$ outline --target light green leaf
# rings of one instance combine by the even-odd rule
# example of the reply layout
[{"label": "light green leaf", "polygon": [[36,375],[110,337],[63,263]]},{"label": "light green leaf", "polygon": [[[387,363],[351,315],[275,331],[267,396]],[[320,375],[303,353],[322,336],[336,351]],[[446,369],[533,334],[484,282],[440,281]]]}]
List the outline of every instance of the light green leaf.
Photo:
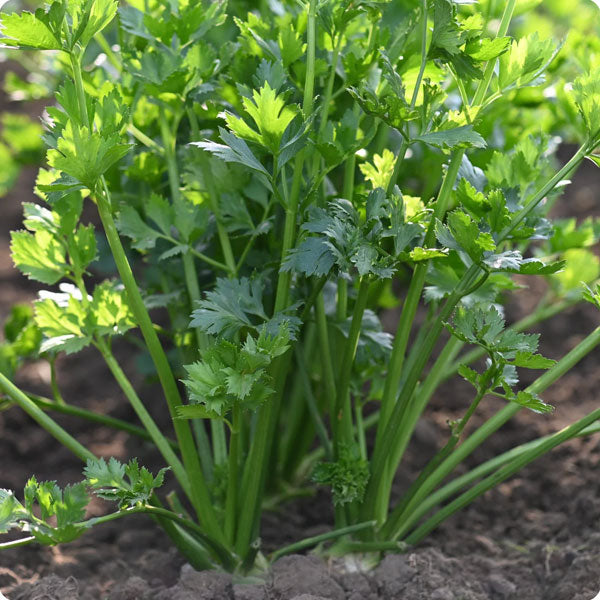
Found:
[{"label": "light green leaf", "polygon": [[484,38],[477,38],[468,42],[465,48],[465,52],[477,61],[487,61],[496,58],[508,50],[511,43],[511,37],[499,37],[494,39]]},{"label": "light green leaf", "polygon": [[282,60],[284,67],[288,67],[294,62],[304,56],[306,45],[302,41],[300,37],[296,32],[291,24],[280,28],[278,40]]},{"label": "light green leaf", "polygon": [[226,144],[219,144],[209,140],[202,142],[192,142],[191,144],[199,147],[213,154],[226,162],[240,163],[268,177],[269,173],[252,152],[244,140],[239,138],[222,128],[219,128],[220,137]]},{"label": "light green leaf", "polygon": [[485,148],[486,143],[482,136],[474,130],[472,125],[465,125],[459,127],[426,133],[415,137],[414,140],[423,142],[437,147],[441,149],[466,148],[466,147]]},{"label": "light green leaf", "polygon": [[121,143],[118,135],[114,134],[106,138],[99,133],[90,131],[87,127],[81,127],[73,124],[70,120],[62,132],[62,136],[58,140],[57,149],[48,151],[48,163],[54,168],[71,176],[91,190],[93,191],[100,177],[114,164],[126,155],[129,151],[130,145]]},{"label": "light green leaf", "polygon": [[56,37],[46,23],[39,19],[37,14],[24,11],[20,14],[16,13],[7,14],[3,15],[0,24],[2,28],[3,43],[9,46],[47,50],[58,50],[62,49],[61,41]]},{"label": "light green leaf", "polygon": [[571,248],[564,252],[563,257],[566,262],[564,270],[553,275],[553,279],[555,279],[565,291],[573,290],[582,287],[582,283],[589,283],[600,276],[600,260],[594,253],[587,249],[583,248]]},{"label": "light green leaf", "polygon": [[549,359],[539,354],[535,354],[531,352],[518,351],[513,362],[514,366],[532,369],[547,369],[553,366],[556,362],[555,360]]},{"label": "light green leaf", "polygon": [[409,256],[412,261],[417,262],[426,260],[430,260],[434,258],[444,258],[448,256],[447,253],[443,250],[432,248],[428,248],[416,247],[410,251]]},{"label": "light green leaf", "polygon": [[541,413],[543,414],[553,412],[554,407],[544,402],[540,397],[535,394],[524,391],[519,391],[516,396],[509,399],[534,412]]},{"label": "light green leaf", "polygon": [[[600,135],[600,69],[596,69],[581,76],[574,81],[572,92],[575,103],[582,117],[588,135],[592,137],[596,144]],[[587,157],[597,163],[593,154]]]},{"label": "light green leaf", "polygon": [[254,130],[242,119],[230,113],[226,113],[225,119],[231,131],[241,138],[258,143],[269,149],[274,154],[278,153],[283,135],[288,126],[297,114],[297,110],[285,104],[284,98],[271,88],[268,82],[265,82],[262,88],[253,91],[252,99],[244,97],[242,101],[246,112],[253,120],[258,128],[258,131]]},{"label": "light green leaf", "polygon": [[62,290],[69,290],[60,294],[46,293],[40,295],[41,299],[35,303],[35,321],[45,338],[41,346],[41,352],[51,351],[56,352],[63,351],[69,354],[77,352],[91,343],[92,337],[85,332],[86,312],[81,303],[76,297],[77,290],[72,286],[63,286]]},{"label": "light green leaf", "polygon": [[50,285],[57,283],[71,271],[66,261],[66,254],[64,248],[52,233],[41,229],[33,234],[25,231],[11,232],[11,254],[15,266],[31,279]]},{"label": "light green leaf", "polygon": [[142,219],[137,210],[128,204],[124,204],[121,208],[116,221],[117,226],[121,234],[132,239],[132,247],[141,251],[153,248],[161,235],[152,228]]},{"label": "light green leaf", "polygon": [[396,160],[393,152],[387,148],[383,150],[382,155],[375,154],[373,157],[373,164],[369,163],[360,164],[359,168],[365,177],[372,185],[373,189],[380,188],[386,190],[393,173]]},{"label": "light green leaf", "polygon": [[116,0],[95,0],[91,1],[81,0],[77,0],[71,3],[69,10],[73,18],[73,28],[74,32],[73,41],[77,42],[85,48],[96,34],[102,31],[113,20],[117,13],[118,3]]},{"label": "light green leaf", "polygon": [[509,51],[501,56],[499,63],[498,83],[500,90],[525,86],[533,82],[542,73],[558,52],[561,46],[556,47],[551,39],[541,41],[537,32],[518,40],[513,41]]}]

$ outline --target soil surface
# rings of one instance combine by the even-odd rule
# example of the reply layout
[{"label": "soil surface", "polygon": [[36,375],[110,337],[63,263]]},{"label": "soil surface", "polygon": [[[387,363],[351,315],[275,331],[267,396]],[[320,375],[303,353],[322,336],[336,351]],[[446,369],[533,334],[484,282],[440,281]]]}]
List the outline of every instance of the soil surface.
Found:
[{"label": "soil surface", "polygon": [[[387,556],[375,569],[365,572],[352,560],[325,560],[312,556],[288,556],[276,562],[270,572],[251,580],[238,580],[222,573],[195,572],[172,550],[166,536],[150,520],[137,516],[100,527],[70,544],[53,548],[29,546],[0,554],[0,591],[10,600],[225,600],[320,600],[379,600],[592,600],[600,588],[600,437],[571,441],[536,462],[447,521],[420,546],[407,553]],[[61,485],[81,479],[81,463],[16,407],[0,413],[0,487],[21,490],[28,476],[34,474],[40,479],[56,479]],[[522,411],[468,459],[473,466],[515,445],[564,426],[598,407],[600,383],[599,351],[594,352],[543,395],[557,409],[552,416],[542,416]],[[90,350],[58,363],[59,380],[67,402],[135,422],[134,415],[99,358]],[[396,493],[400,494],[427,460],[447,440],[447,420],[463,415],[471,390],[455,382],[442,387],[420,425],[397,480]],[[21,227],[21,202],[31,200],[35,169],[25,169],[14,191],[2,200],[0,236],[0,319],[5,317],[13,303],[33,300],[37,288],[13,270],[9,255],[9,230]],[[314,497],[295,502],[265,516],[262,536],[266,549],[325,531],[332,519],[327,495],[319,491]],[[117,432],[65,417],[57,420],[95,453],[124,459],[138,455],[144,464],[160,466],[160,460],[149,445]],[[599,318],[592,306],[579,306],[542,327],[542,353],[557,359],[597,325]],[[600,177],[590,162],[578,174],[566,197],[555,210],[582,218],[594,212]],[[19,374],[19,383],[28,391],[49,394],[50,372],[44,363],[31,363]],[[543,292],[543,286],[529,279],[530,290],[508,309],[509,322],[527,313]],[[138,384],[142,398],[151,398],[157,392],[135,376],[130,354],[123,347],[120,354],[124,368]],[[489,400],[473,421],[476,426],[501,406]],[[105,508],[99,501],[91,507],[91,514],[101,514]],[[19,105],[7,105],[8,110],[19,110]]]}]

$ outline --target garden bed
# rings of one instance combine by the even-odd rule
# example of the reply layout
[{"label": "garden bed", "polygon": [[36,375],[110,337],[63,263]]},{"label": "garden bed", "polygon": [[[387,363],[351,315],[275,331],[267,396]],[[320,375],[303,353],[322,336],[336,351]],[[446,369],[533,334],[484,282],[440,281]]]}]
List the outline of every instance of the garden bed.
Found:
[{"label": "garden bed", "polygon": [[[262,582],[240,582],[224,574],[192,572],[170,546],[166,537],[147,517],[136,517],[103,526],[71,544],[51,548],[29,547],[4,552],[0,558],[0,589],[10,600],[133,599],[273,598],[320,597],[336,599],[382,598],[448,600],[452,599],[591,600],[600,588],[600,481],[598,477],[600,438],[571,441],[533,464],[442,525],[423,545],[402,555],[388,556],[375,570],[362,574],[353,562],[292,556],[280,560]],[[81,463],[16,407],[0,414],[0,488],[21,489],[28,474],[65,484],[81,479]],[[554,415],[541,417],[523,411],[469,459],[472,466],[519,443],[560,428],[598,406],[600,375],[597,352],[590,355],[543,396],[546,401],[556,406]],[[74,404],[133,421],[135,417],[99,359],[89,350],[57,366],[66,400]],[[457,383],[441,388],[420,427],[396,483],[400,492],[447,437],[446,419],[461,415],[466,405],[468,388]],[[267,513],[263,529],[266,550],[324,531],[331,520],[329,497],[319,494],[282,506],[279,512]],[[30,199],[34,170],[25,171],[18,186],[3,202],[0,241],[0,316],[5,317],[14,301],[28,301],[34,297],[34,287],[12,268],[8,254],[8,230],[20,227],[22,201]],[[148,446],[123,434],[66,418],[57,419],[94,453],[123,459],[138,455],[150,467],[161,467],[160,457]],[[595,309],[581,305],[542,327],[542,353],[554,358],[572,348],[598,321]],[[568,207],[568,214],[582,217],[591,212],[598,178],[591,164],[578,172],[576,181],[558,208]],[[19,376],[25,390],[46,392],[50,375],[39,363],[28,366]],[[508,315],[511,321],[526,313],[541,290],[532,289]],[[489,400],[473,421],[475,427],[498,406]],[[140,387],[142,399],[161,393],[150,386]],[[121,350],[122,366],[133,374],[128,353]],[[103,509],[99,500],[91,508],[99,514]]]}]

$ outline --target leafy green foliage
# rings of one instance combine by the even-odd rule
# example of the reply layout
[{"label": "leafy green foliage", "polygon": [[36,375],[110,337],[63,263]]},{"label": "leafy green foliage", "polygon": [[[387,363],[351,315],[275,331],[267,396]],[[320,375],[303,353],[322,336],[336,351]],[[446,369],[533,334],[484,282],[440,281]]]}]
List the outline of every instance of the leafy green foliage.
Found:
[{"label": "leafy green foliage", "polygon": [[294,118],[296,113],[291,107],[285,105],[285,101],[273,91],[267,81],[261,89],[253,92],[252,99],[243,98],[243,104],[246,112],[252,119],[259,131],[253,129],[242,119],[231,114],[226,114],[226,121],[231,131],[239,137],[263,145],[274,154],[278,153],[283,135],[289,125]]},{"label": "leafy green foliage", "polygon": [[108,169],[122,158],[129,152],[130,145],[121,143],[117,134],[107,136],[94,132],[90,132],[88,128],[74,125],[69,121],[62,132],[62,136],[58,140],[56,150],[50,150],[48,154],[48,161],[50,166],[67,174],[89,189],[94,190],[101,176],[105,174]]},{"label": "leafy green foliage", "polygon": [[[261,328],[258,338],[248,334],[243,345],[221,339],[204,352],[201,361],[185,366],[189,378],[183,381],[188,391],[192,404],[178,408],[178,413],[181,418],[214,417],[223,417],[237,403],[249,410],[255,410],[273,394],[272,379],[268,372],[267,368],[275,358],[285,353],[289,347],[289,334],[286,326],[282,324],[277,335],[269,335],[266,325]],[[201,412],[195,407],[201,405]]]},{"label": "leafy green foliage", "polygon": [[34,536],[37,542],[47,545],[69,542],[81,536],[90,525],[82,523],[89,500],[84,483],[69,485],[62,489],[54,481],[38,482],[33,476],[27,483],[24,490],[24,503],[19,502],[11,491],[5,490],[0,490],[0,533],[5,533],[11,529],[19,529],[27,531],[30,535]]},{"label": "leafy green foliage", "polygon": [[93,227],[76,224],[81,212],[81,199],[76,196],[70,196],[54,211],[35,204],[27,203],[23,204],[25,217],[24,224],[28,231],[19,231],[11,233],[11,251],[14,264],[27,276],[40,282],[52,285],[65,278],[73,279],[79,277],[96,258],[96,243]]},{"label": "leafy green foliage", "polygon": [[43,149],[42,137],[43,129],[41,125],[35,121],[24,115],[9,113],[4,113],[1,118],[2,126],[2,139],[8,146],[18,162],[26,164],[35,164],[39,162],[41,158]]},{"label": "leafy green foliage", "polygon": [[155,248],[159,240],[164,240],[168,242],[168,247],[159,256],[159,260],[163,260],[179,254],[189,252],[194,243],[207,230],[207,208],[196,204],[185,196],[179,197],[176,204],[170,204],[164,197],[152,193],[144,204],[145,216],[129,204],[123,204],[120,209],[116,223],[121,234],[131,239],[132,247],[143,252]]},{"label": "leafy green foliage", "polygon": [[600,116],[600,92],[599,71],[592,71],[581,76],[574,81],[573,86],[573,97],[584,124],[587,133],[594,146],[600,142],[600,128],[599,124]]},{"label": "leafy green foliage", "polygon": [[108,462],[101,458],[88,460],[84,472],[86,479],[79,483],[61,489],[54,481],[38,482],[35,477],[30,478],[25,487],[23,502],[19,502],[12,491],[0,489],[0,533],[6,533],[12,529],[20,529],[35,537],[37,542],[46,545],[53,545],[73,541],[82,535],[96,522],[101,522],[103,517],[85,520],[86,512],[90,499],[87,489],[93,490],[99,497],[119,503],[120,510],[147,504],[156,489],[163,485],[166,468],[161,469],[155,477],[144,467],[139,467],[136,459],[132,459],[125,466],[112,457]]},{"label": "leafy green foliage", "polygon": [[39,16],[28,12],[24,12],[20,14],[14,13],[2,17],[2,33],[4,37],[4,43],[10,46],[14,46],[24,48],[33,48],[47,50],[58,50],[62,49],[60,35],[57,37],[54,32],[44,20],[42,16],[43,11],[40,11]]},{"label": "leafy green foliage", "polygon": [[136,324],[122,288],[116,281],[106,281],[96,286],[91,297],[83,298],[81,292],[74,285],[62,284],[60,292],[40,292],[40,298],[35,304],[35,323],[45,338],[41,346],[41,351],[45,351],[73,353],[94,342],[97,337],[121,335],[136,325]]},{"label": "leafy green foliage", "polygon": [[313,471],[312,478],[316,483],[331,487],[334,504],[343,505],[362,500],[369,477],[369,471],[367,462],[360,458],[355,448],[343,447],[339,457],[335,462],[323,462],[318,464]]},{"label": "leafy green foliage", "polygon": [[572,248],[566,250],[563,255],[565,262],[565,268],[553,276],[553,280],[557,282],[563,290],[568,292],[572,290],[581,289],[583,284],[587,284],[592,282],[600,276],[600,259],[592,252],[584,248]]},{"label": "leafy green foliage", "polygon": [[[536,258],[524,258],[520,250],[508,250],[497,252],[497,240],[502,237],[511,220],[511,212],[504,194],[499,190],[493,190],[486,196],[473,187],[464,177],[459,183],[455,191],[455,197],[462,207],[449,213],[446,225],[438,221],[435,228],[437,239],[444,247],[459,252],[465,258],[467,265],[471,261],[482,266],[487,270],[498,272],[509,272],[527,274],[553,274],[564,268],[564,261],[545,262]],[[513,232],[513,237],[529,236],[535,230],[529,226]]]},{"label": "leafy green foliage", "polygon": [[[181,488],[159,504],[165,469],[154,475],[134,461],[89,460],[84,483],[61,490],[53,483],[29,482],[23,504],[7,491],[0,492],[0,531],[31,530],[43,544],[74,539],[91,525],[132,513],[154,512],[194,567],[213,565],[243,573],[256,564],[261,507],[315,483],[331,487],[337,523],[378,522],[377,541],[411,539],[438,522],[418,512],[454,462],[454,449],[483,396],[490,394],[540,413],[552,410],[532,391],[564,371],[592,343],[585,341],[558,366],[538,353],[538,337],[506,328],[501,308],[532,274],[548,278],[548,293],[531,316],[532,321],[582,296],[600,306],[599,264],[594,252],[600,233],[597,222],[551,221],[548,215],[584,155],[599,165],[598,36],[577,31],[558,61],[559,45],[533,32],[546,30],[522,17],[508,26],[508,15],[525,13],[534,2],[506,3],[433,0],[426,2],[343,0],[284,2],[132,0],[117,9],[117,0],[54,0],[36,12],[2,15],[2,38],[6,47],[49,50],[27,81],[10,74],[5,87],[12,99],[55,96],[40,125],[20,116],[2,115],[0,194],[14,184],[20,165],[41,162],[41,142],[49,148],[35,190],[42,204],[24,203],[24,230],[12,233],[12,259],[25,275],[53,288],[41,291],[34,309],[15,308],[5,325],[5,340],[0,346],[2,406],[20,404],[80,455],[87,455],[65,430],[51,426],[51,408],[80,413],[62,402],[54,370],[51,382],[55,403],[17,393],[8,380],[25,360],[42,358],[63,369],[55,354],[96,345]],[[424,471],[397,510],[386,511],[395,470],[426,402],[450,367],[450,346],[440,353],[444,323],[458,342],[477,346],[487,362],[458,368],[477,392],[463,419],[451,424],[451,439]],[[139,326],[142,334],[124,339],[142,348],[136,359],[146,375],[160,381],[173,420],[174,440],[157,427],[112,355],[111,339]],[[85,521],[86,487],[117,504],[118,513]],[[584,141],[566,168],[554,159],[559,139]],[[519,387],[520,369],[553,370],[526,390]],[[397,334],[387,333],[393,324],[377,309],[401,307]],[[366,443],[366,421],[377,421],[374,447]],[[444,512],[456,504],[443,497]]]},{"label": "leafy green foliage", "polygon": [[260,329],[270,335],[276,335],[280,327],[285,323],[290,335],[294,338],[300,325],[300,320],[292,314],[297,306],[292,306],[270,318],[266,314],[263,304],[263,297],[265,290],[265,280],[259,278],[249,279],[244,277],[240,279],[230,279],[218,278],[214,290],[206,292],[205,299],[197,303],[198,307],[192,313],[191,326],[200,328],[207,333],[217,336],[222,336],[229,340],[233,339],[243,330],[250,330],[256,332]]},{"label": "leafy green foliage", "polygon": [[361,164],[359,167],[365,177],[371,184],[374,189],[378,188],[387,189],[388,185],[393,173],[395,162],[395,155],[389,150],[384,148],[382,155],[375,154],[373,158],[373,164],[367,163]]},{"label": "leafy green foliage", "polygon": [[[320,276],[326,275],[335,266],[341,273],[349,273],[356,269],[360,276],[371,275],[382,278],[390,278],[401,260],[415,260],[432,258],[440,254],[429,254],[416,245],[425,230],[419,222],[406,221],[406,212],[402,198],[394,197],[387,199],[383,190],[378,188],[369,194],[366,203],[364,220],[350,203],[344,200],[331,201],[327,210],[320,208],[311,208],[308,219],[302,227],[306,232],[317,234],[306,238],[288,254],[282,265],[282,270],[295,270],[309,276],[313,275]],[[392,237],[392,247],[388,249],[384,241]]]},{"label": "leafy green foliage", "polygon": [[226,144],[219,144],[211,141],[199,142],[193,142],[193,144],[213,154],[226,162],[237,163],[250,168],[268,177],[269,173],[256,157],[244,140],[237,137],[223,129],[219,128],[220,137]]},{"label": "leafy green foliage", "polygon": [[549,369],[555,362],[536,353],[538,345],[539,335],[519,333],[505,327],[505,321],[494,307],[488,310],[478,308],[474,310],[464,310],[457,312],[452,325],[446,325],[452,334],[460,340],[466,343],[476,344],[485,350],[489,357],[486,371],[480,374],[465,365],[461,366],[460,374],[476,387],[484,385],[486,390],[492,391],[501,388],[504,392],[496,394],[536,412],[549,412],[554,409],[542,401],[537,395],[527,391],[512,391],[518,381],[515,367],[534,369]]},{"label": "leafy green foliage", "polygon": [[106,500],[118,503],[120,509],[124,509],[138,505],[148,503],[155,490],[163,485],[165,474],[169,468],[162,468],[155,476],[145,467],[139,467],[137,459],[131,459],[126,465],[111,457],[107,462],[101,458],[94,460],[88,460],[84,472],[86,478],[85,485],[92,489],[97,496]]},{"label": "leafy green foliage", "polygon": [[39,329],[35,324],[33,310],[29,305],[17,304],[12,307],[9,315],[5,321],[3,330],[4,340],[0,345],[0,371],[12,379],[18,368],[26,359],[37,357],[42,339],[42,335]]},{"label": "leafy green foliage", "polygon": [[537,32],[525,38],[513,41],[509,51],[500,58],[498,81],[499,89],[504,90],[538,84],[537,79],[545,70],[560,48],[556,48],[552,40],[540,40]]},{"label": "leafy green foliage", "polygon": [[45,9],[40,8],[33,13],[27,12],[9,14],[2,17],[2,33],[5,45],[29,49],[72,51],[78,45],[83,48],[87,46],[95,35],[103,30],[115,17],[117,9],[117,2],[113,0],[77,0],[69,3],[56,0]]}]

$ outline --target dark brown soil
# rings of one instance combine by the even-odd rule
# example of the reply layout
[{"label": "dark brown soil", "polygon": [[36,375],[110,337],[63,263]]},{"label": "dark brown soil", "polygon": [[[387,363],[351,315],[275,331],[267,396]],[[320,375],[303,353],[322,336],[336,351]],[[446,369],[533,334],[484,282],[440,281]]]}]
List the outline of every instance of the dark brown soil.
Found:
[{"label": "dark brown soil", "polygon": [[[598,474],[600,443],[599,437],[573,441],[533,464],[445,523],[421,546],[404,555],[389,555],[375,569],[365,572],[353,560],[324,560],[311,556],[291,556],[280,560],[260,579],[241,581],[219,573],[195,573],[171,548],[165,535],[150,521],[139,516],[100,527],[72,544],[54,548],[26,547],[0,555],[0,590],[11,600],[184,600],[201,599],[272,600],[365,599],[424,600],[592,600],[600,588],[600,481]],[[81,479],[81,463],[17,408],[0,413],[0,487],[20,490],[30,474],[64,484]],[[560,428],[597,407],[600,380],[596,351],[546,393],[544,398],[558,408],[551,417],[522,412],[468,460],[472,466],[516,444]],[[59,378],[68,402],[136,422],[132,412],[96,355],[90,350],[59,363]],[[467,404],[469,389],[456,382],[441,389],[420,425],[398,479],[399,492],[447,437],[446,420],[460,415]],[[0,317],[4,318],[13,302],[32,300],[36,288],[12,269],[8,254],[9,230],[20,227],[21,202],[30,200],[34,171],[26,169],[13,193],[3,199],[0,235]],[[297,502],[265,517],[263,532],[266,547],[273,547],[325,530],[330,520],[329,499],[321,492],[314,497]],[[67,418],[58,419],[96,454],[124,458],[138,455],[145,464],[161,464],[150,446],[122,434]],[[555,357],[562,355],[598,324],[598,316],[591,307],[579,306],[542,327],[543,353]],[[558,211],[583,217],[592,213],[600,179],[592,164],[584,166]],[[44,363],[30,364],[18,379],[27,390],[48,393],[49,373]],[[534,283],[530,291],[508,309],[511,321],[526,313],[542,290]],[[499,407],[489,401],[473,424],[478,424]],[[151,398],[156,391],[138,379],[142,398]],[[130,357],[123,352],[123,365],[136,381]],[[92,507],[92,515],[104,509],[99,502]]]}]

